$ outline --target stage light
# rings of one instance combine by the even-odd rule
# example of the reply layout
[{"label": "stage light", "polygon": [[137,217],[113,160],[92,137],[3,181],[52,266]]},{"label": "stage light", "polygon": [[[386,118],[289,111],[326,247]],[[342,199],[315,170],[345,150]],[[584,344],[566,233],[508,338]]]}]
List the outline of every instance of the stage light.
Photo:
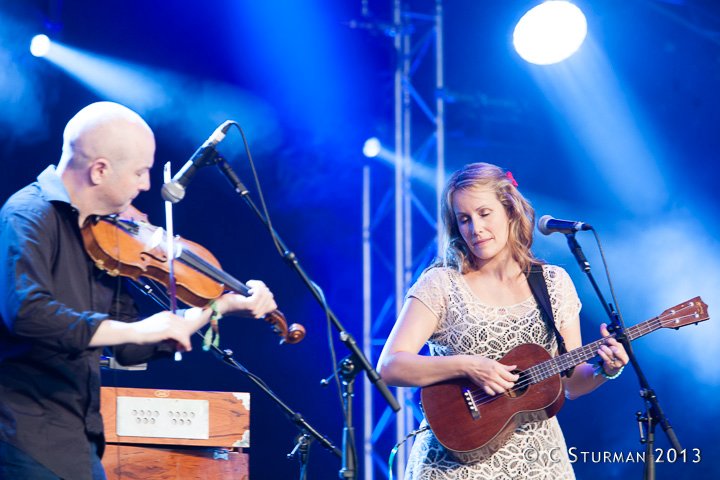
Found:
[{"label": "stage light", "polygon": [[587,32],[587,22],[583,12],[575,5],[565,0],[549,0],[529,10],[519,21],[515,28],[513,35],[513,42],[516,50],[523,59],[533,64],[546,65],[557,63],[567,59],[579,49],[585,39]]},{"label": "stage light", "polygon": [[374,158],[381,154],[382,146],[378,138],[373,137],[366,140],[363,147],[363,153],[366,157],[370,158]]},{"label": "stage light", "polygon": [[39,34],[34,36],[31,41],[30,47],[30,51],[33,56],[38,57],[43,57],[49,52],[51,45],[51,40],[47,36],[43,34]]}]

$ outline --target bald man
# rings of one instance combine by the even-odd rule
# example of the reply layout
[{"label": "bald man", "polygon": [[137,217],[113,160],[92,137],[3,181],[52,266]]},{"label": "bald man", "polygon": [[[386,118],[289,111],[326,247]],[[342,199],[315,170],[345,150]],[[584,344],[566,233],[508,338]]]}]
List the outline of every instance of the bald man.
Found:
[{"label": "bald man", "polygon": [[[142,363],[152,359],[173,356],[175,349],[190,350],[190,335],[208,322],[213,310],[194,308],[179,316],[165,310],[142,320],[120,277],[111,277],[97,269],[84,250],[80,230],[88,216],[122,213],[138,194],[150,188],[149,172],[154,163],[155,141],[151,129],[138,114],[114,102],[97,102],[82,109],[66,124],[61,160],[43,171],[36,181],[11,196],[0,211],[0,399],[0,479],[56,480],[61,479],[96,480],[106,478],[100,460],[104,447],[103,426],[99,410],[100,378],[99,364],[102,347],[113,347],[116,359],[123,364]],[[277,308],[272,294],[262,282],[250,280],[251,297],[225,293],[214,304],[216,312],[258,318]]]}]

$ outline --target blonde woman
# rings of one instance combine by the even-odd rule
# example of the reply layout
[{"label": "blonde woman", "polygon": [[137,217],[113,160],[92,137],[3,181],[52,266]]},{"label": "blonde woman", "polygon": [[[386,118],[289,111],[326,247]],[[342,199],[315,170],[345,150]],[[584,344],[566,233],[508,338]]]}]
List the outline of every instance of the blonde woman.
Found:
[{"label": "blonde woman", "polygon": [[[581,305],[574,286],[566,271],[557,266],[542,264],[531,252],[534,210],[518,189],[511,173],[488,163],[473,163],[465,166],[450,177],[443,193],[442,210],[444,229],[441,239],[439,260],[424,272],[408,292],[404,306],[380,356],[378,370],[389,385],[422,387],[451,379],[466,378],[476,384],[488,396],[503,394],[513,387],[518,378],[515,366],[498,362],[512,348],[529,343],[539,344],[554,356],[559,348],[555,335],[549,329],[528,283],[530,267],[540,268],[547,287],[555,325],[569,351],[581,346],[579,315]],[[412,449],[406,479],[469,479],[482,478],[567,479],[574,478],[563,435],[556,418],[521,424],[497,451],[459,454],[446,450],[429,429],[418,435]],[[610,336],[597,351],[603,362],[599,369],[586,363],[577,366],[571,376],[562,380],[566,397],[572,399],[590,392],[620,372],[628,360],[625,349]],[[429,345],[430,356],[418,354],[425,342]],[[609,336],[604,324],[600,330],[604,338]]]}]

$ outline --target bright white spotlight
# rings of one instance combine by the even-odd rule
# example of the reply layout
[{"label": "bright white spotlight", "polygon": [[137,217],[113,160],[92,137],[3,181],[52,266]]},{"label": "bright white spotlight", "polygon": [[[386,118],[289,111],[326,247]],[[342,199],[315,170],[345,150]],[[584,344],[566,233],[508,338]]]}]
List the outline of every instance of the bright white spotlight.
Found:
[{"label": "bright white spotlight", "polygon": [[51,44],[49,37],[43,34],[40,34],[33,37],[31,41],[30,47],[30,51],[33,56],[38,57],[43,57],[49,52]]},{"label": "bright white spotlight", "polygon": [[378,138],[373,137],[366,140],[363,147],[363,153],[366,157],[370,158],[374,158],[380,155],[382,146]]},{"label": "bright white spotlight", "polygon": [[562,0],[549,0],[529,10],[520,20],[516,26],[513,35],[513,42],[516,50],[523,59],[531,63],[541,65],[547,65],[560,62],[568,58],[580,48],[587,34],[587,22],[585,16],[579,8],[570,2]]}]

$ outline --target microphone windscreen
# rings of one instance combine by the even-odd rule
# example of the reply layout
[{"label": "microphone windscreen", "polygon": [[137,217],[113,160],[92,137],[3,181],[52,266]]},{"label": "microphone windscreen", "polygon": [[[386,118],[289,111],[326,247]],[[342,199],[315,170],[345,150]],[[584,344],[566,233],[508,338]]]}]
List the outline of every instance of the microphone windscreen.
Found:
[{"label": "microphone windscreen", "polygon": [[162,198],[166,201],[173,203],[177,203],[183,199],[185,195],[185,188],[177,182],[171,181],[172,182],[165,183],[162,188],[161,191]]},{"label": "microphone windscreen", "polygon": [[552,216],[548,215],[543,215],[538,221],[537,225],[538,229],[542,234],[546,235],[550,235],[553,231],[548,230],[547,226],[548,222],[552,220],[553,218]]}]

